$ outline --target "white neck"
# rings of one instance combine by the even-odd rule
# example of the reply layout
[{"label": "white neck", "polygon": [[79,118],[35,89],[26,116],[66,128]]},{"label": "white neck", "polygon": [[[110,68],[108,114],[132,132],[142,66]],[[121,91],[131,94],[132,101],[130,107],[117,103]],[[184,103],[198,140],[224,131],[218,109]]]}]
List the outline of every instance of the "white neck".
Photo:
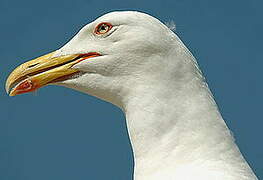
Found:
[{"label": "white neck", "polygon": [[132,91],[126,99],[123,109],[126,115],[127,125],[134,153],[135,165],[134,180],[148,180],[195,179],[256,179],[246,162],[239,151],[226,125],[219,112],[216,104],[194,61],[193,57],[189,56],[189,62],[176,63],[180,67],[175,76],[169,69],[174,67],[169,67],[160,73],[156,72],[157,75],[153,78],[149,75],[139,86],[134,86]]}]

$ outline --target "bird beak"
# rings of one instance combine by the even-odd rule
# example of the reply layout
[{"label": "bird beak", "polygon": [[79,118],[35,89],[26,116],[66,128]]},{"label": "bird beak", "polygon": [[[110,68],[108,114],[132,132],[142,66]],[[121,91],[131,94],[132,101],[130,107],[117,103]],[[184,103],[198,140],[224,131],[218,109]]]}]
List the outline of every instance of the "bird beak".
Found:
[{"label": "bird beak", "polygon": [[71,67],[81,61],[89,58],[99,56],[100,54],[94,52],[85,54],[77,54],[54,57],[55,52],[50,53],[27,62],[19,66],[11,73],[7,79],[6,84],[6,91],[10,96],[14,96],[20,94],[35,91],[35,90],[51,83],[62,81],[68,79],[80,71]]}]

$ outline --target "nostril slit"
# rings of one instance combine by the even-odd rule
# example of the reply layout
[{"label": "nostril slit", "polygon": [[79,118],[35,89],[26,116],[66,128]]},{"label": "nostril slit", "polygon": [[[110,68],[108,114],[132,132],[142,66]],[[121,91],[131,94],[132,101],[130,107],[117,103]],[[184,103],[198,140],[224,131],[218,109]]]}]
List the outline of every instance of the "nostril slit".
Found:
[{"label": "nostril slit", "polygon": [[40,63],[36,63],[36,64],[29,65],[28,68],[31,68],[39,64]]}]

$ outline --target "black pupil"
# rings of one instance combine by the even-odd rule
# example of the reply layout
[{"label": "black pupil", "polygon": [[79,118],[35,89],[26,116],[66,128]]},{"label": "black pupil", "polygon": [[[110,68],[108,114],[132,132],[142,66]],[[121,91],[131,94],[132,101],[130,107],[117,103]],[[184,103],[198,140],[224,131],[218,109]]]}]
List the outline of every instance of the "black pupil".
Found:
[{"label": "black pupil", "polygon": [[100,30],[104,31],[108,28],[107,27],[104,23],[100,28]]}]

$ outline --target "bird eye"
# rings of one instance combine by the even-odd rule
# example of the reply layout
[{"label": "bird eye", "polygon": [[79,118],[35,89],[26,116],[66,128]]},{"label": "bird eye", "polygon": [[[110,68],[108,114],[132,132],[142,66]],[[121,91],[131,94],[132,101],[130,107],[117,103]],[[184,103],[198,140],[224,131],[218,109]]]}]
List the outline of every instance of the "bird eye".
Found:
[{"label": "bird eye", "polygon": [[109,23],[104,23],[106,22],[102,23],[101,23],[98,25],[97,26],[95,29],[95,33],[101,35],[99,34],[104,34],[108,32],[108,30],[109,32],[112,27],[113,26]]}]

